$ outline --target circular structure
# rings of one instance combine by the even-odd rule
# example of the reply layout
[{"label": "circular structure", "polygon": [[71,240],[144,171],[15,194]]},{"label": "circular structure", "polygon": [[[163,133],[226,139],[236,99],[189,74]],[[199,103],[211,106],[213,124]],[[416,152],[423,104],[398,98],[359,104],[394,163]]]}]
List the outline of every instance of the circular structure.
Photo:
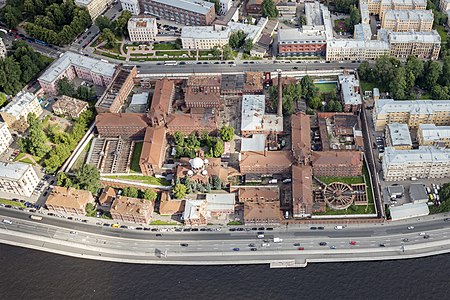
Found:
[{"label": "circular structure", "polygon": [[204,164],[203,160],[201,159],[202,158],[196,157],[194,158],[189,161],[192,169],[194,169],[198,170],[203,168]]},{"label": "circular structure", "polygon": [[347,184],[340,182],[334,182],[327,185],[323,192],[324,198],[326,202],[329,207],[335,210],[341,210],[346,209],[351,206],[354,201],[355,195],[352,188]]}]

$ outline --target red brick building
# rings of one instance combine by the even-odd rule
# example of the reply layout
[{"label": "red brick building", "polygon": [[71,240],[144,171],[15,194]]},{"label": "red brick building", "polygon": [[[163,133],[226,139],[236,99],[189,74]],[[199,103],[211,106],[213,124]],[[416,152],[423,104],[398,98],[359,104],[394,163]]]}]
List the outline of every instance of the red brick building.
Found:
[{"label": "red brick building", "polygon": [[298,218],[309,217],[312,212],[313,203],[312,180],[312,168],[308,164],[303,166],[292,166],[292,194],[293,216],[294,218]]},{"label": "red brick building", "polygon": [[148,120],[146,114],[122,113],[101,113],[96,116],[96,127],[98,132],[101,137],[118,137],[129,138],[138,140],[143,138],[146,130],[148,126]]},{"label": "red brick building", "polygon": [[171,113],[172,109],[172,101],[174,100],[175,90],[175,83],[171,80],[166,79],[162,79],[157,81],[155,87],[150,108],[148,112],[148,117],[153,127],[154,126],[164,126],[167,121],[167,116]]},{"label": "red brick building", "polygon": [[311,134],[310,119],[309,115],[302,113],[298,113],[291,116],[291,131],[292,145],[291,147],[293,156],[298,163],[305,164],[309,161],[311,153]]},{"label": "red brick building", "polygon": [[152,176],[160,172],[165,157],[166,143],[167,145],[166,134],[166,129],[163,127],[157,128],[151,127],[147,127],[145,134],[142,149],[139,162],[139,165],[143,175],[148,176]]},{"label": "red brick building", "polygon": [[312,154],[312,162],[313,172],[315,176],[340,176],[347,177],[360,176],[362,175],[363,159],[363,153],[359,151],[317,151]]},{"label": "red brick building", "polygon": [[240,168],[241,173],[244,174],[250,173],[251,174],[278,174],[289,173],[293,158],[290,151],[267,151],[263,153],[249,152],[241,153]]}]

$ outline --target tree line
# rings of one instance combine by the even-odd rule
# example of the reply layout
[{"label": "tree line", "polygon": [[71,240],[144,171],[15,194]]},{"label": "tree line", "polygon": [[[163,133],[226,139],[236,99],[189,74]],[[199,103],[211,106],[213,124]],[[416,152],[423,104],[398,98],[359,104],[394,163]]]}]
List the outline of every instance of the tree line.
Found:
[{"label": "tree line", "polygon": [[384,91],[389,91],[394,99],[402,100],[407,99],[416,99],[417,95],[415,91],[415,87],[428,91],[433,99],[448,99],[450,96],[450,56],[444,57],[443,62],[433,61],[423,61],[414,56],[410,56],[404,63],[393,57],[387,56],[383,56],[377,59],[373,67],[367,62],[363,62],[358,69],[359,76],[362,80],[375,83]]},{"label": "tree line", "polygon": [[117,19],[113,21],[108,18],[104,16],[99,16],[95,21],[95,23],[99,28],[101,32],[101,36],[102,40],[106,42],[106,48],[112,48],[116,42],[116,36],[128,35],[127,27],[128,21],[132,16],[131,12],[127,11],[122,11],[121,15]]}]

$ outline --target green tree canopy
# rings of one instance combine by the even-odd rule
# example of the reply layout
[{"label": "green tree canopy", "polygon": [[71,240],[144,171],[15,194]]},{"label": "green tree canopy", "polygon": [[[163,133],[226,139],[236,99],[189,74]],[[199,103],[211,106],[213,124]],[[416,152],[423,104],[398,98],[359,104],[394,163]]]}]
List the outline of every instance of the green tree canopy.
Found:
[{"label": "green tree canopy", "polygon": [[226,142],[227,142],[231,141],[234,137],[235,131],[233,127],[224,125],[220,130],[220,135],[222,140]]},{"label": "green tree canopy", "polygon": [[186,193],[186,186],[183,184],[176,184],[173,190],[174,195],[176,199],[181,199],[185,197]]},{"label": "green tree canopy", "polygon": [[76,185],[81,189],[90,191],[94,194],[96,194],[98,189],[100,186],[99,181],[100,183],[100,175],[99,171],[95,166],[88,164],[84,164],[81,168],[81,169],[77,171],[75,177],[76,181]]},{"label": "green tree canopy", "polygon": [[146,189],[143,193],[143,198],[147,200],[153,201],[156,200],[157,196],[157,194],[154,190],[150,189]]},{"label": "green tree canopy", "polygon": [[71,97],[73,96],[75,92],[74,89],[72,82],[66,77],[62,78],[63,79],[58,80],[57,84],[58,94],[61,95],[65,95]]},{"label": "green tree canopy", "polygon": [[113,32],[109,28],[105,28],[101,34],[102,39],[106,42],[106,47],[109,48],[113,48],[116,42],[116,38]]},{"label": "green tree canopy", "polygon": [[276,7],[275,1],[273,0],[263,0],[262,4],[261,5],[262,16],[265,17],[270,18],[274,18],[278,17],[279,13]]}]

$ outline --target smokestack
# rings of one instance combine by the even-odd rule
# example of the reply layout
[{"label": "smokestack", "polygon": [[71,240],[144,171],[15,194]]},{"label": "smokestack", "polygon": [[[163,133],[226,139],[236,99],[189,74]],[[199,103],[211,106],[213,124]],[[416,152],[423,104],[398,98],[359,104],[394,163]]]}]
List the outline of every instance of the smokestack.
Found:
[{"label": "smokestack", "polygon": [[277,112],[277,116],[282,117],[282,85],[281,70],[277,70],[278,72],[278,101]]}]

